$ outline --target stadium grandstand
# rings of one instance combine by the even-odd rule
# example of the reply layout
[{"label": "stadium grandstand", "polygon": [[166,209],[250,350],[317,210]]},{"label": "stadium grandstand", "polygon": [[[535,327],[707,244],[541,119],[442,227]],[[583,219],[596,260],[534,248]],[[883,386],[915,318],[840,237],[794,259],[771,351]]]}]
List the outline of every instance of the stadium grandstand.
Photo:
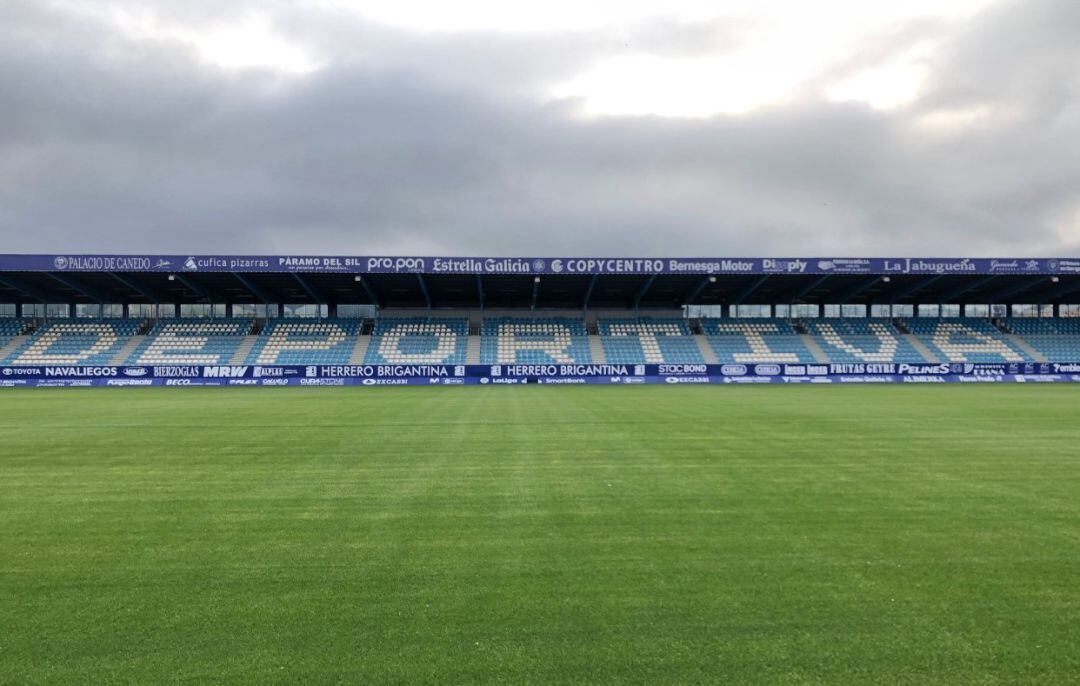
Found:
[{"label": "stadium grandstand", "polygon": [[290,365],[663,365],[695,368],[702,365],[1067,364],[1080,360],[1080,264],[1077,260],[891,259],[717,259],[440,258],[0,255],[0,366],[13,368],[43,366]]}]

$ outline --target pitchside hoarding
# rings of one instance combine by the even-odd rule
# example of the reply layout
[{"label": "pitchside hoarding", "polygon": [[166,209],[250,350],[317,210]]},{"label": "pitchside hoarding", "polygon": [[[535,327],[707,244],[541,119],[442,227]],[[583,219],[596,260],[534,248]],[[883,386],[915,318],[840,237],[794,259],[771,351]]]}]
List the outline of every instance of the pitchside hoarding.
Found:
[{"label": "pitchside hoarding", "polygon": [[338,386],[560,384],[656,384],[861,383],[1028,382],[1080,382],[1080,363],[910,363],[780,364],[761,363],[757,364],[517,364],[495,365],[317,365],[283,366],[247,365],[45,366],[0,367],[0,387],[157,386]]},{"label": "pitchside hoarding", "polygon": [[501,275],[508,274],[553,275],[678,275],[864,274],[869,275],[1055,275],[1080,274],[1080,258],[863,258],[841,257],[802,258],[739,258],[723,257],[701,258],[465,257],[371,256],[141,255],[8,255],[0,255],[0,272],[161,272],[165,273],[230,272],[298,272],[303,273],[392,274],[400,273]]}]

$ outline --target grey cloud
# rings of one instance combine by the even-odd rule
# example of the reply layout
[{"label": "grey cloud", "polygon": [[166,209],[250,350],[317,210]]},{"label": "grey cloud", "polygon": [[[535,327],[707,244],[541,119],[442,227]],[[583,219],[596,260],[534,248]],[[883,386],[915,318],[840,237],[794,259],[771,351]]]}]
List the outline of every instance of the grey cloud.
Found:
[{"label": "grey cloud", "polygon": [[[1054,253],[1077,247],[1057,230],[1080,206],[1080,132],[1075,73],[1077,42],[1063,26],[1076,12],[1068,3],[1040,1],[998,7],[948,39],[935,60],[926,97],[891,114],[809,98],[743,116],[688,120],[647,117],[580,118],[573,103],[545,100],[536,88],[620,47],[610,35],[540,35],[521,38],[492,34],[417,35],[338,16],[304,13],[291,3],[275,3],[276,21],[329,57],[326,68],[304,77],[282,77],[256,70],[226,73],[205,65],[182,43],[127,40],[102,21],[73,14],[68,6],[13,2],[0,11],[0,102],[6,114],[0,132],[0,229],[5,251],[385,252],[389,253],[774,254],[778,253],[927,254]],[[982,102],[1023,111],[1023,117],[995,117],[961,132],[928,132],[919,122],[935,109]],[[692,28],[659,22],[648,40],[657,52],[733,40],[714,27],[669,42]],[[932,27],[898,28],[892,39],[872,43],[862,61],[836,67],[845,71],[878,61]],[[995,51],[1012,27],[1016,31],[1011,61]],[[184,10],[213,21],[212,4]]]}]

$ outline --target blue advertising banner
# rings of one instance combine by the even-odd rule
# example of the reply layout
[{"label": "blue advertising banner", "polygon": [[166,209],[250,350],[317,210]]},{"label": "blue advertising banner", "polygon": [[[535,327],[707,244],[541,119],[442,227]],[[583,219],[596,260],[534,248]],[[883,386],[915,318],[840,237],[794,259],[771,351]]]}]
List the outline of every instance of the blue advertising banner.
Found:
[{"label": "blue advertising banner", "polygon": [[317,365],[289,366],[229,365],[207,366],[181,365],[136,366],[30,366],[0,367],[0,387],[157,386],[333,386],[561,384],[623,384],[874,383],[1080,382],[1080,363],[962,363],[940,364],[912,363],[799,364],[710,364],[625,365],[615,364],[577,365],[542,364],[484,365]]},{"label": "blue advertising banner", "polygon": [[0,256],[0,272],[156,272],[167,273],[228,272],[273,272],[379,274],[419,273],[425,274],[634,275],[750,275],[793,274],[940,275],[944,274],[993,275],[1047,275],[1080,274],[1080,258],[855,258],[849,257],[789,258],[741,258],[719,257],[696,258],[468,257],[370,256],[140,255],[26,255],[4,254]]}]

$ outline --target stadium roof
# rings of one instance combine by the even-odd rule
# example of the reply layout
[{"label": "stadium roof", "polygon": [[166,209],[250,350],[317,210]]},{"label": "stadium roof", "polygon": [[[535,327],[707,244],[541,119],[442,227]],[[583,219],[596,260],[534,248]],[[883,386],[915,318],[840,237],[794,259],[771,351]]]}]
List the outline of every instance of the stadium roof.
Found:
[{"label": "stadium roof", "polygon": [[545,258],[322,256],[0,255],[0,302],[85,303],[218,303],[373,304],[382,307],[487,308],[675,308],[688,305],[807,303],[1067,303],[1080,298],[1080,258]]}]

